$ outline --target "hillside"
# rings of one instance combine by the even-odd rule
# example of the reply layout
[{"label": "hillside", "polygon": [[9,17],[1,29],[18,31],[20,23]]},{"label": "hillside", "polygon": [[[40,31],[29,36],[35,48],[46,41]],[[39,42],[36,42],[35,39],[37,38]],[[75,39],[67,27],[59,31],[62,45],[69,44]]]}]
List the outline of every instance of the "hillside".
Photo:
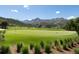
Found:
[{"label": "hillside", "polygon": [[22,22],[21,21],[10,18],[8,18],[0,17],[0,23],[3,21],[7,21],[10,27],[11,26],[24,26],[27,25]]}]

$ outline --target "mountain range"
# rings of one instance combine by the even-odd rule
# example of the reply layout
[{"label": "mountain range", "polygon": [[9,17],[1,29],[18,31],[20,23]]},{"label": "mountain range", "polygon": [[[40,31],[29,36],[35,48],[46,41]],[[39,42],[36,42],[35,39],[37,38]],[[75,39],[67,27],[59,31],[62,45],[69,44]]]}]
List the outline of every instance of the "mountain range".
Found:
[{"label": "mountain range", "polygon": [[9,26],[26,26],[30,27],[28,26],[35,27],[64,27],[65,25],[68,21],[67,19],[63,18],[58,18],[46,19],[34,18],[36,19],[28,20],[20,21],[15,19],[9,18],[0,17],[0,23],[3,21],[7,21],[9,24]]},{"label": "mountain range", "polygon": [[24,23],[27,24],[38,27],[40,26],[45,27],[49,26],[47,27],[64,27],[65,25],[68,21],[67,19],[62,18],[58,18],[46,19],[34,18],[36,19],[29,20],[25,20]]}]

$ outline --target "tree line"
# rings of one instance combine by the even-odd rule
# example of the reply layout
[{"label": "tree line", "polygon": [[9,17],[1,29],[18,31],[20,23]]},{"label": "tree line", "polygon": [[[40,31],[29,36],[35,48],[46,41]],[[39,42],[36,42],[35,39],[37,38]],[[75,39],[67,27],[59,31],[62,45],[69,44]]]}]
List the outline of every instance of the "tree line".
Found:
[{"label": "tree line", "polygon": [[68,21],[64,28],[67,30],[74,31],[76,31],[79,36],[79,17],[76,18],[72,19],[71,19]]}]

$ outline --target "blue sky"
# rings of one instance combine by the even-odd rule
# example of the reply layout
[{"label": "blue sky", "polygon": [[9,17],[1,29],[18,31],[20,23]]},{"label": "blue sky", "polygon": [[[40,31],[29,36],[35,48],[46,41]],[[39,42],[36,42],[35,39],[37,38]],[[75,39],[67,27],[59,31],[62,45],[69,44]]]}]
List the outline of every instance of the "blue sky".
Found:
[{"label": "blue sky", "polygon": [[28,20],[33,19],[39,17],[39,18],[44,19],[49,19],[53,18],[60,17],[68,18],[75,17],[79,16],[79,6],[77,5],[0,5],[0,16],[4,17],[17,19],[20,20],[25,20],[30,19]]}]

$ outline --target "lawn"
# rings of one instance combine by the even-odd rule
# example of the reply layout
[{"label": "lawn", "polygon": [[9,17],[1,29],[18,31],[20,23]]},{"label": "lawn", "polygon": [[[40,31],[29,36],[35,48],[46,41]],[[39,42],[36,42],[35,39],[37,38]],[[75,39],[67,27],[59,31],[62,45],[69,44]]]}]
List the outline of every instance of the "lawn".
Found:
[{"label": "lawn", "polygon": [[8,29],[10,30],[6,30],[5,37],[5,41],[1,41],[0,44],[1,45],[10,45],[15,44],[21,42],[23,42],[25,46],[26,44],[26,46],[31,43],[38,44],[39,44],[40,41],[44,41],[46,43],[52,42],[57,39],[58,40],[62,39],[63,40],[69,38],[73,38],[73,40],[76,36],[77,38],[77,35],[75,31],[62,31],[64,30],[60,31],[61,30],[57,31],[45,30],[46,29],[42,30],[34,29],[35,30],[31,29],[25,29],[21,30],[23,29],[19,30],[14,30]]}]

